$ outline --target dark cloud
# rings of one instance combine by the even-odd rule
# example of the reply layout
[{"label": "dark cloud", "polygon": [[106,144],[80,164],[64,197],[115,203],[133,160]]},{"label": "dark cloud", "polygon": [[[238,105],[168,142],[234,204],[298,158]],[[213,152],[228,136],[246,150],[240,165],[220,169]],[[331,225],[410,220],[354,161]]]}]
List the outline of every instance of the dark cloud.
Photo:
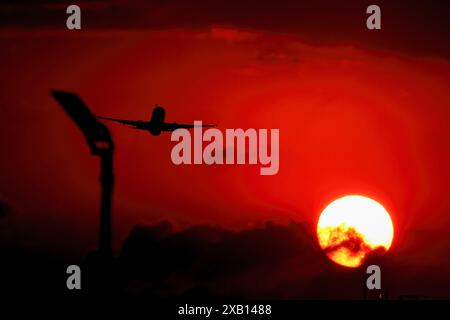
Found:
[{"label": "dark cloud", "polygon": [[0,218],[2,218],[8,215],[11,211],[11,209],[9,205],[8,205],[4,202],[0,200]]},{"label": "dark cloud", "polygon": [[10,220],[14,217],[17,212],[17,208],[13,205],[12,205],[10,201],[4,199],[7,199],[1,195],[0,196],[0,222],[4,223],[7,221],[5,220]]},{"label": "dark cloud", "polygon": [[[366,256],[374,250],[364,241],[364,237],[360,234],[353,228],[339,228],[332,228],[329,237],[329,243],[323,250],[328,254],[332,254],[340,250],[345,250],[352,257],[356,257],[362,253]],[[385,248],[381,246],[374,249],[381,254],[385,252]]]},{"label": "dark cloud", "polygon": [[[183,28],[202,28],[217,25],[253,30],[292,34],[309,43],[320,45],[332,45],[336,44],[358,46],[373,50],[399,51],[406,54],[435,55],[449,58],[450,6],[449,1],[435,1],[431,2],[422,0],[376,1],[382,9],[382,31],[368,31],[365,26],[366,15],[365,10],[371,3],[359,0],[341,1],[310,0],[306,1],[297,1],[285,0],[269,2],[252,0],[234,1],[197,1],[191,3],[179,0],[155,1],[136,0],[132,1],[118,0],[114,1],[86,1],[78,2],[83,11],[83,30],[105,29],[109,30]],[[40,3],[28,1],[7,1],[0,5],[0,25],[4,28],[51,28],[65,30],[65,7],[68,3],[64,1],[48,1]]]},{"label": "dark cloud", "polygon": [[436,238],[427,233],[416,233],[398,249],[394,249],[382,256],[377,252],[369,257],[364,267],[354,269],[338,266],[330,261],[318,246],[309,225],[292,222],[287,225],[268,223],[262,227],[238,231],[230,230],[215,226],[199,225],[176,231],[170,223],[165,221],[154,225],[136,225],[124,243],[122,252],[111,269],[93,253],[83,261],[75,258],[58,256],[30,249],[19,244],[0,241],[0,253],[2,257],[0,268],[1,292],[6,293],[50,295],[65,294],[66,267],[71,264],[80,264],[83,271],[83,294],[96,294],[96,287],[100,282],[103,295],[107,287],[110,292],[143,295],[156,298],[162,297],[190,299],[243,298],[288,299],[362,299],[364,295],[363,288],[367,277],[365,266],[376,263],[381,266],[383,291],[393,300],[402,295],[446,298],[450,298],[450,279],[447,266],[440,257],[448,250],[448,243],[438,242],[433,248]]},{"label": "dark cloud", "polygon": [[[287,261],[296,260],[298,269],[309,269],[309,257],[313,256],[326,266],[328,263],[310,235],[305,225],[292,223],[288,227],[269,223],[263,228],[240,231],[233,231],[211,226],[195,226],[177,232],[173,231],[170,223],[163,222],[152,226],[139,225],[134,228],[125,242],[120,259],[127,275],[131,276],[126,282],[131,284],[127,290],[145,292],[150,290],[162,295],[174,295],[193,290],[206,289],[216,295],[257,296],[262,291],[277,290],[278,282],[287,281],[280,269]],[[254,275],[260,275],[264,284],[255,282]],[[142,283],[147,283],[147,287],[142,287]],[[139,282],[139,289],[134,285]]]},{"label": "dark cloud", "polygon": [[[267,223],[264,227],[240,231],[233,231],[211,226],[195,226],[179,231],[174,231],[172,225],[167,222],[149,226],[141,225],[134,227],[125,243],[119,260],[124,275],[125,291],[132,293],[149,294],[166,297],[181,296],[198,296],[260,298],[284,298],[357,299],[362,298],[361,288],[366,278],[365,267],[354,269],[341,267],[331,262],[319,248],[310,226],[293,222],[288,225]],[[395,250],[382,256],[379,251],[368,256],[366,265],[375,263],[381,266],[384,287],[392,299],[405,294],[416,294],[434,297],[448,297],[450,278],[444,273],[431,272],[436,269],[431,258],[424,265],[420,259],[420,253],[413,248],[402,251]]]}]

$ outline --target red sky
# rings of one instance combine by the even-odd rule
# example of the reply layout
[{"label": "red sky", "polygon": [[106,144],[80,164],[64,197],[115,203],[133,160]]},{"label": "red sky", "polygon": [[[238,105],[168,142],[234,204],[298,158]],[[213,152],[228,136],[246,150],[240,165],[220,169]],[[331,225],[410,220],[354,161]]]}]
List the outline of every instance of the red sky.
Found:
[{"label": "red sky", "polygon": [[96,245],[99,204],[98,175],[98,160],[90,155],[81,135],[49,94],[51,88],[77,92],[97,115],[147,120],[154,104],[159,103],[167,109],[167,121],[188,122],[196,120],[218,123],[220,128],[280,128],[280,170],[276,176],[259,176],[259,166],[176,166],[171,163],[170,152],[173,144],[168,133],[157,137],[119,125],[110,124],[116,146],[115,170],[114,219],[117,246],[135,223],[168,219],[180,226],[206,222],[241,229],[270,219],[284,222],[290,219],[315,223],[322,208],[336,197],[351,193],[365,194],[383,203],[392,215],[396,230],[395,247],[412,242],[410,234],[423,228],[442,235],[450,226],[450,192],[447,185],[450,180],[449,122],[450,116],[449,103],[450,64],[445,54],[420,54],[410,49],[392,50],[386,44],[375,48],[351,41],[315,43],[292,32],[272,32],[263,28],[246,28],[205,24],[194,28],[184,26],[156,29],[88,30],[73,33],[49,28],[33,30],[10,27],[2,29],[0,59],[2,83],[0,131],[1,137],[0,195],[14,208],[21,236],[34,245],[60,251],[68,242],[79,251]]}]

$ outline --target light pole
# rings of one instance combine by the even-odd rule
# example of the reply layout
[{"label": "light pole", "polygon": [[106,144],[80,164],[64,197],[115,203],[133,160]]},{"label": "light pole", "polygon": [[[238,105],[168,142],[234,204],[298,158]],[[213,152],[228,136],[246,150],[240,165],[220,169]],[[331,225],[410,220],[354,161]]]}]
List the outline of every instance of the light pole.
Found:
[{"label": "light pole", "polygon": [[101,195],[100,230],[98,252],[102,258],[107,259],[112,258],[112,229],[111,206],[113,187],[114,183],[113,166],[113,160],[114,146],[109,129],[102,123],[98,122],[81,98],[77,94],[61,91],[52,91],[51,94],[59,103],[67,114],[79,128],[83,134],[90,148],[91,154],[100,157],[100,173]]}]

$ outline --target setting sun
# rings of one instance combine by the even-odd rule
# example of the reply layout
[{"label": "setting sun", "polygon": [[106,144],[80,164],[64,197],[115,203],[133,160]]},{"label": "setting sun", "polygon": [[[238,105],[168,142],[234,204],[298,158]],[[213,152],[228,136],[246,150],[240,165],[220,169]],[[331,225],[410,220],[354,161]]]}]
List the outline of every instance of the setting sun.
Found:
[{"label": "setting sun", "polygon": [[355,195],[350,195],[338,199],[330,203],[323,211],[320,216],[317,227],[317,232],[319,243],[321,247],[330,259],[338,264],[348,267],[357,267],[361,265],[369,254],[376,251],[381,252],[385,252],[390,248],[393,238],[393,226],[391,218],[389,214],[383,206],[374,200],[363,196]]}]

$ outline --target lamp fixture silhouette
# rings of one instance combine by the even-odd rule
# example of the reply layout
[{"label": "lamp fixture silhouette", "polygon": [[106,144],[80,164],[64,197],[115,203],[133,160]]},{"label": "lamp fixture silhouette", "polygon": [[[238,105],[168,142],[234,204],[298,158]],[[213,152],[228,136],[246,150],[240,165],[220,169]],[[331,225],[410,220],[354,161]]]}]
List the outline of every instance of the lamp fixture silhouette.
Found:
[{"label": "lamp fixture silhouette", "polygon": [[98,121],[78,95],[72,93],[61,91],[52,91],[51,94],[59,103],[67,114],[79,128],[83,134],[89,146],[92,155],[100,157],[101,208],[100,219],[100,230],[98,251],[103,257],[107,258],[112,257],[112,228],[111,205],[114,182],[113,163],[114,146],[109,129],[102,123]]}]

